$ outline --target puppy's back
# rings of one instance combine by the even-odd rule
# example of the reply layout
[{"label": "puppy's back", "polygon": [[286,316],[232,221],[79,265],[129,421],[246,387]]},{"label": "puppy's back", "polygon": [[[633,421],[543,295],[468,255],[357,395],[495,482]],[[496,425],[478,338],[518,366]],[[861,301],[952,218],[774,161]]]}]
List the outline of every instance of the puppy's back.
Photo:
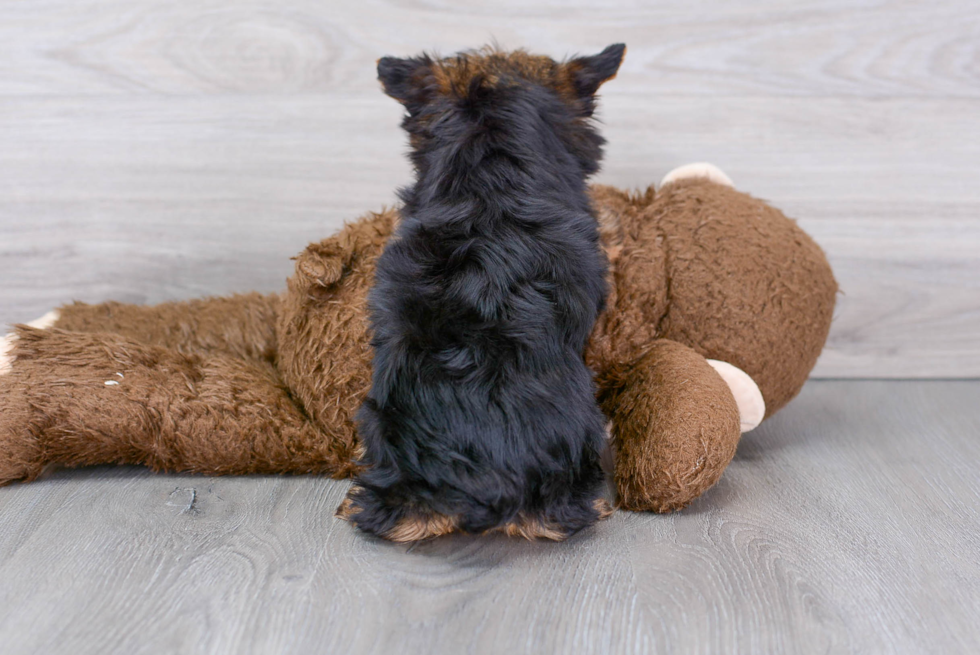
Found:
[{"label": "puppy's back", "polygon": [[[473,63],[456,61],[448,72],[428,59],[398,64],[382,61],[378,68],[389,92],[405,99],[419,180],[405,192],[400,229],[379,260],[371,302],[374,355],[373,386],[359,416],[365,467],[343,510],[361,529],[392,539],[411,540],[455,530],[470,532],[501,530],[514,534],[560,538],[595,521],[601,513],[602,474],[599,455],[604,442],[604,419],[596,404],[591,374],[581,358],[585,342],[604,301],[606,264],[586,192],[585,177],[596,169],[602,141],[582,114],[591,110],[591,94],[571,100],[560,90],[523,78],[527,61],[518,57],[496,72],[493,82],[485,72],[472,74],[463,91],[420,101],[444,77],[460,76]],[[576,71],[589,69],[580,59],[566,64]],[[417,89],[412,83],[428,75],[433,78]],[[613,53],[617,67],[623,52]]]}]

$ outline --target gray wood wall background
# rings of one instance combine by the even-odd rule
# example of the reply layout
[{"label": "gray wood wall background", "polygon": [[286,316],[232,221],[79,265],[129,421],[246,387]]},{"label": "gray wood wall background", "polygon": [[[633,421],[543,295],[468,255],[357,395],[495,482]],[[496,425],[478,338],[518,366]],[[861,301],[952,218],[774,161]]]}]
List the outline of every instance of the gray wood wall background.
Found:
[{"label": "gray wood wall background", "polygon": [[0,323],[27,321],[68,300],[148,302],[253,289],[277,291],[292,268],[289,257],[354,216],[394,201],[394,188],[410,180],[397,104],[379,93],[373,68],[377,56],[431,49],[445,53],[489,42],[562,56],[625,41],[630,48],[621,74],[604,89],[601,113],[610,144],[600,182],[644,187],[677,165],[707,159],[727,170],[739,188],[771,201],[796,218],[827,250],[843,290],[830,342],[814,374],[823,377],[980,377],[980,4],[971,0],[846,2],[836,1],[653,2],[420,0],[416,1],[37,0],[0,3]]}]

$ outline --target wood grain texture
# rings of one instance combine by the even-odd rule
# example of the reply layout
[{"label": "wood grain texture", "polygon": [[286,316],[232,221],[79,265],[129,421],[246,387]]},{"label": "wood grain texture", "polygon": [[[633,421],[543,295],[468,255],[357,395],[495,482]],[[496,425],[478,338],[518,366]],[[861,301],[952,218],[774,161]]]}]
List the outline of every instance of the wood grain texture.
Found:
[{"label": "wood grain texture", "polygon": [[[397,127],[397,107],[371,95],[293,98],[205,96],[201,97],[29,98],[4,102],[6,151],[0,153],[0,322],[27,321],[68,300],[150,302],[251,290],[277,291],[292,268],[288,257],[362,212],[394,202],[394,189],[410,177]],[[831,339],[815,375],[831,377],[980,376],[980,185],[965,183],[980,178],[980,139],[965,139],[980,117],[980,101],[729,98],[715,118],[699,112],[699,98],[621,97],[608,93],[604,109],[610,146],[603,182],[639,187],[658,179],[677,162],[703,158],[720,164],[743,188],[784,208],[827,249],[843,290]],[[926,126],[924,118],[941,113],[944,121]]]},{"label": "wood grain texture", "polygon": [[292,255],[352,217],[394,201],[394,188],[410,178],[397,105],[377,91],[373,63],[381,53],[408,54],[426,48],[446,52],[496,40],[559,55],[626,41],[630,49],[620,76],[604,90],[602,114],[610,143],[602,182],[644,187],[678,164],[711,160],[727,171],[741,188],[785,208],[827,249],[844,291],[830,343],[814,374],[823,377],[980,377],[980,5],[963,0],[858,2],[641,3],[547,2],[366,2],[179,0],[174,2],[44,1],[3,4],[0,15],[0,324],[28,320],[68,300],[149,302],[282,287]]},{"label": "wood grain texture", "polygon": [[617,42],[629,44],[629,57],[617,80],[620,88],[658,94],[893,97],[980,97],[980,43],[980,8],[965,0],[806,0],[790,3],[773,0],[742,2],[667,0],[661,2],[570,0],[505,0],[490,4],[476,0],[364,0],[354,3],[309,0],[229,2],[225,0],[140,0],[38,0],[4,5],[0,41],[11,55],[0,62],[0,95],[20,95],[256,93],[324,93],[343,89],[375,91],[374,63],[381,53],[407,55],[426,49],[447,53],[496,40],[508,47],[526,46],[556,55],[583,52]]},{"label": "wood grain texture", "polygon": [[347,483],[304,477],[202,478],[105,467],[52,473],[36,483],[0,488],[0,637],[5,655],[115,653],[585,653],[720,652],[825,653],[972,653],[980,649],[975,619],[980,608],[980,446],[979,381],[812,381],[786,410],[745,437],[722,482],[687,510],[673,515],[621,513],[563,544],[529,543],[504,538],[452,537],[408,547],[365,538],[331,516]]}]

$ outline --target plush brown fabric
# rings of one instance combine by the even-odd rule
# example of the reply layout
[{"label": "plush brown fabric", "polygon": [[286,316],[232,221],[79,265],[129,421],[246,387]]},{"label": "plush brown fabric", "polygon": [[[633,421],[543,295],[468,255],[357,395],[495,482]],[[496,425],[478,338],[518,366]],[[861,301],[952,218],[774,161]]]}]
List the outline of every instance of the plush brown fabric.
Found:
[{"label": "plush brown fabric", "polygon": [[614,435],[615,477],[620,506],[627,509],[665,511],[680,509],[717,481],[734,454],[740,437],[740,425],[738,408],[728,386],[703,357],[692,349],[667,339],[659,339],[650,344],[645,355],[631,367],[627,382],[620,393],[612,395],[604,403],[604,411],[617,418]]},{"label": "plush brown fabric", "polygon": [[[11,373],[0,376],[0,483],[34,477],[48,464],[141,463],[160,469],[210,473],[317,472],[342,477],[353,473],[358,444],[353,418],[369,386],[371,353],[366,326],[366,299],[376,262],[398,219],[396,210],[369,215],[300,253],[284,295],[255,294],[142,307],[113,303],[65,306],[53,331],[18,327]],[[837,288],[822,250],[784,214],[747,195],[704,180],[687,180],[634,195],[600,185],[592,189],[604,245],[611,261],[609,306],[596,325],[585,358],[597,375],[600,402],[613,424],[619,504],[625,508],[664,511],[680,508],[715,483],[732,456],[738,440],[738,413],[729,389],[703,358],[726,360],[750,374],[761,389],[770,416],[799,392],[827,337]]]},{"label": "plush brown fabric", "polygon": [[838,289],[823,251],[801,229],[778,210],[731,188],[702,181],[687,180],[668,185],[648,208],[649,222],[659,227],[665,256],[670,303],[659,324],[659,335],[688,345],[707,358],[729,362],[749,374],[758,385],[766,402],[767,417],[782,407],[798,393],[813,367],[828,335]]},{"label": "plush brown fabric", "polygon": [[346,463],[333,472],[338,478],[353,474],[358,445],[354,416],[370,386],[372,354],[367,329],[367,294],[373,279],[375,264],[397,223],[397,211],[390,210],[379,214],[371,214],[332,237],[311,245],[297,257],[296,274],[290,279],[277,324],[277,336],[279,347],[278,369],[293,395],[313,421],[329,430],[338,456],[347,457]]},{"label": "plush brown fabric", "polygon": [[334,472],[348,465],[347,452],[339,457],[330,434],[322,431],[295,405],[272,364],[226,355],[186,355],[158,346],[147,346],[117,334],[68,332],[60,329],[44,330],[20,327],[14,350],[16,361],[12,371],[3,377],[0,391],[0,483],[36,477],[48,462],[71,466],[105,463],[140,463],[161,470],[184,470],[215,474],[294,472]]},{"label": "plush brown fabric", "polygon": [[702,179],[678,181],[655,193],[652,188],[642,195],[629,195],[607,186],[595,190],[605,205],[614,207],[620,225],[605,237],[615,257],[609,309],[595,327],[587,359],[600,376],[601,389],[617,387],[623,364],[635,362],[654,339],[667,338],[689,346],[706,358],[727,361],[749,374],[761,389],[769,417],[799,392],[827,340],[838,288],[823,251],[809,236],[777,209],[736,190]]},{"label": "plush brown fabric", "polygon": [[61,315],[57,323],[58,329],[77,332],[105,332],[125,336],[141,343],[163,346],[185,354],[226,354],[251,360],[274,362],[277,348],[276,321],[280,304],[280,296],[251,293],[221,298],[211,298],[146,306],[109,302],[97,305],[74,303],[60,308]]}]

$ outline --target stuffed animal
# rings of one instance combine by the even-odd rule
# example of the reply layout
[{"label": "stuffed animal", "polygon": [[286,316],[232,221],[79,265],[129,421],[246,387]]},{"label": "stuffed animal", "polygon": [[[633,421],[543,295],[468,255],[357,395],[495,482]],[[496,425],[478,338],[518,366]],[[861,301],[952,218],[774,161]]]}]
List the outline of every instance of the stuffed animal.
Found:
[{"label": "stuffed animal", "polygon": [[[398,218],[396,210],[366,216],[300,253],[284,294],[251,294],[142,307],[117,303],[66,305],[32,325],[21,325],[0,344],[0,483],[36,478],[47,465],[142,464],[155,469],[209,474],[314,473],[346,478],[356,471],[358,440],[353,417],[369,387],[371,354],[366,321],[366,300],[376,261]],[[684,507],[717,481],[733,456],[741,434],[777,411],[799,392],[826,341],[838,287],[822,250],[793,222],[776,209],[733,188],[724,173],[709,164],[676,168],[658,189],[632,194],[599,184],[590,189],[611,265],[609,306],[596,323],[585,357],[596,376],[600,405],[610,422],[618,506],[632,510],[670,511]]]}]

